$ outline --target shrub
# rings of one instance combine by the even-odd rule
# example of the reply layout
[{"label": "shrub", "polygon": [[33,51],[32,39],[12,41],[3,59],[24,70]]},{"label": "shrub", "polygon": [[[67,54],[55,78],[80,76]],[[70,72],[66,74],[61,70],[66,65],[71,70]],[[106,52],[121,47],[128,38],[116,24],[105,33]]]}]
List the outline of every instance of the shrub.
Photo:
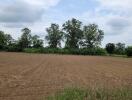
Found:
[{"label": "shrub", "polygon": [[25,47],[24,52],[29,53],[41,53],[41,48],[26,48]]},{"label": "shrub", "polygon": [[104,49],[100,48],[85,49],[65,49],[51,48],[37,48],[39,49],[35,48],[28,48],[24,49],[24,52],[31,53],[38,53],[53,54],[66,54],[81,55],[106,55],[106,51]]},{"label": "shrub", "polygon": [[10,45],[5,47],[5,51],[12,52],[22,52],[22,50],[18,45],[12,44],[14,45]]},{"label": "shrub", "polygon": [[128,57],[131,57],[132,55],[132,46],[130,46],[126,48],[126,53]]}]

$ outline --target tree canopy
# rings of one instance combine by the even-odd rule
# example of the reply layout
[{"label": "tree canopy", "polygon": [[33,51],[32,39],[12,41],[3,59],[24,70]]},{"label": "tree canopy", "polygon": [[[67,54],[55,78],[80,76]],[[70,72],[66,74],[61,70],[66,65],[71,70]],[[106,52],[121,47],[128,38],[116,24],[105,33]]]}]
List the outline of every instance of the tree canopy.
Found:
[{"label": "tree canopy", "polygon": [[103,38],[104,38],[104,33],[102,29],[101,31],[98,27],[98,25],[94,24],[90,24],[86,26],[85,25],[83,29],[83,33],[84,37],[83,35],[83,41],[82,45],[85,47],[90,48],[96,47],[100,45]]},{"label": "tree canopy", "polygon": [[30,47],[31,41],[31,33],[30,35],[31,31],[31,30],[27,28],[25,28],[21,30],[22,32],[22,33],[21,37],[19,41],[19,45],[21,49]]},{"label": "tree canopy", "polygon": [[49,47],[53,48],[57,48],[59,46],[60,48],[61,44],[61,41],[63,37],[63,32],[59,29],[59,25],[57,24],[50,24],[52,25],[48,28],[46,30],[48,34],[46,35],[45,39],[48,41]]},{"label": "tree canopy", "polygon": [[66,45],[65,43],[67,49],[68,48],[78,48],[79,46],[79,42],[82,38],[83,37],[83,33],[81,29],[82,24],[83,23],[78,20],[73,18],[72,20],[69,20],[63,24],[63,29],[65,32]]}]

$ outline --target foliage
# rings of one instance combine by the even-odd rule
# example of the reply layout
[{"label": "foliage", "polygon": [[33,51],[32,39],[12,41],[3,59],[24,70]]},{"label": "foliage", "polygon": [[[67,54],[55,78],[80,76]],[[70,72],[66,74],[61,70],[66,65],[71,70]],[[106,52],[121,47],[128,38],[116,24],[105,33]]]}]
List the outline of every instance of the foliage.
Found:
[{"label": "foliage", "polygon": [[132,57],[132,46],[130,46],[126,48],[126,53],[128,57]]},{"label": "foliage", "polygon": [[116,44],[115,45],[115,53],[114,51],[115,54],[124,55],[125,53],[125,44],[123,43],[118,43]]},{"label": "foliage", "polygon": [[60,48],[61,44],[61,41],[63,36],[63,32],[59,29],[59,25],[57,24],[51,24],[51,27],[47,28],[47,32],[48,34],[45,38],[48,42],[48,43],[51,48],[57,48],[59,46]]},{"label": "foliage", "polygon": [[74,88],[65,89],[62,91],[58,92],[55,94],[51,96],[47,97],[47,100],[131,100],[132,98],[132,88],[130,87],[121,87],[123,88],[107,89],[103,88],[93,89],[90,88],[86,90],[82,89]]},{"label": "foliage", "polygon": [[18,41],[13,41],[10,45],[6,46],[5,50],[11,52],[22,52],[22,50],[19,46]]},{"label": "foliage", "polygon": [[78,48],[79,46],[79,42],[82,38],[83,34],[81,28],[82,23],[80,21],[73,18],[72,20],[69,20],[63,24],[63,29],[65,32],[65,36],[66,42],[65,46],[66,44],[66,48]]},{"label": "foliage", "polygon": [[82,43],[81,42],[82,46],[83,46],[87,48],[91,48],[96,47],[100,45],[102,40],[104,36],[104,32],[102,30],[98,29],[98,25],[94,24],[89,24],[88,26],[84,26],[83,31],[84,37]]},{"label": "foliage", "polygon": [[32,37],[32,41],[31,39],[32,43],[32,47],[35,48],[39,48],[43,47],[43,40],[39,39],[40,37],[36,35],[35,35],[33,36]]},{"label": "foliage", "polygon": [[6,41],[6,46],[8,46],[12,44],[14,40],[10,34],[5,34],[5,39],[6,39],[5,43]]},{"label": "foliage", "polygon": [[5,45],[6,45],[6,40],[5,35],[3,31],[0,31],[0,50],[4,49]]},{"label": "foliage", "polygon": [[66,49],[52,48],[37,48],[39,49],[35,48],[28,48],[24,49],[24,52],[31,53],[38,53],[53,54],[65,54],[80,55],[106,55],[106,51],[104,49],[100,48],[85,49]]},{"label": "foliage", "polygon": [[86,95],[86,91],[79,89],[66,89],[62,92],[54,95],[55,96],[48,97],[48,99],[46,100],[84,100],[84,98]]},{"label": "foliage", "polygon": [[2,31],[0,31],[0,50],[4,50],[7,49],[11,44],[12,46],[12,44],[14,40],[11,35],[7,34],[6,34]]},{"label": "foliage", "polygon": [[25,48],[23,51],[27,53],[42,53],[42,48]]},{"label": "foliage", "polygon": [[113,43],[108,43],[106,46],[106,50],[109,54],[113,54],[115,50],[115,44]]},{"label": "foliage", "polygon": [[19,44],[19,48],[23,50],[25,48],[26,48],[30,47],[31,43],[31,33],[30,35],[31,32],[32,31],[27,28],[25,28],[21,30],[23,33],[18,43]]},{"label": "foliage", "polygon": [[[48,47],[43,48],[43,40],[37,35],[32,36],[31,34],[31,30],[27,28],[22,29],[22,34],[20,38],[17,41],[13,39],[11,35],[7,34],[6,34],[2,31],[0,31],[0,51],[5,51],[20,52],[25,51],[23,52],[36,53],[44,53],[63,54],[84,55],[106,55],[107,53],[117,55],[125,55],[130,56],[132,55],[131,51],[131,47],[125,48],[125,44],[121,43],[113,44],[115,43],[108,43],[105,48],[105,50],[101,48],[100,49],[101,41],[102,41],[104,37],[104,33],[103,30],[99,29],[97,24],[91,24],[83,26],[82,27],[82,22],[74,18],[72,19],[67,21],[62,25],[62,29],[60,29],[58,24],[50,24],[52,25],[48,28],[46,30],[48,34],[45,37],[48,43]],[[64,43],[65,47],[63,48],[61,48],[61,44],[62,42]]]}]

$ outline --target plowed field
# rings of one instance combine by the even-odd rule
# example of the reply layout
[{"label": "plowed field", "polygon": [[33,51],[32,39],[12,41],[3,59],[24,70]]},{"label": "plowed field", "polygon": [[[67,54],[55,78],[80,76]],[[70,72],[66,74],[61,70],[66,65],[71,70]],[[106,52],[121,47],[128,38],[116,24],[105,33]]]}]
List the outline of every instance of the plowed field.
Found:
[{"label": "plowed field", "polygon": [[110,57],[88,56],[81,56],[59,55],[53,55],[37,54],[15,53],[7,53],[1,52],[0,55],[0,100],[44,100],[43,98],[48,95],[53,93],[66,87],[72,87],[70,86],[79,87],[101,87],[101,86],[110,88],[113,87],[118,87],[124,85],[131,85],[132,83],[132,59],[130,58]]}]

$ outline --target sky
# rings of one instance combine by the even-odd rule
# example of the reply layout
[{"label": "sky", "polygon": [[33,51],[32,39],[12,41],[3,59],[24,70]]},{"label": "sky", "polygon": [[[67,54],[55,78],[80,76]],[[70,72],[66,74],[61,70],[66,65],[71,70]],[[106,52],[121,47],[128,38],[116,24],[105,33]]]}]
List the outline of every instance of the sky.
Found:
[{"label": "sky", "polygon": [[110,42],[115,43],[121,42],[126,44],[127,45],[132,45],[132,8],[131,3],[132,5],[132,0],[0,0],[0,30],[4,31],[5,33],[10,34],[16,39],[21,36],[21,29],[27,27],[32,30],[32,34],[36,34],[42,37],[43,39],[46,34],[46,33],[45,29],[50,26],[51,23],[56,23],[60,25],[60,28],[63,23],[72,18],[75,18],[83,22],[83,25],[87,25],[93,23],[94,23],[98,25],[100,29],[104,30],[105,36],[104,34],[104,39],[102,42],[102,46],[104,46],[108,43]]}]

